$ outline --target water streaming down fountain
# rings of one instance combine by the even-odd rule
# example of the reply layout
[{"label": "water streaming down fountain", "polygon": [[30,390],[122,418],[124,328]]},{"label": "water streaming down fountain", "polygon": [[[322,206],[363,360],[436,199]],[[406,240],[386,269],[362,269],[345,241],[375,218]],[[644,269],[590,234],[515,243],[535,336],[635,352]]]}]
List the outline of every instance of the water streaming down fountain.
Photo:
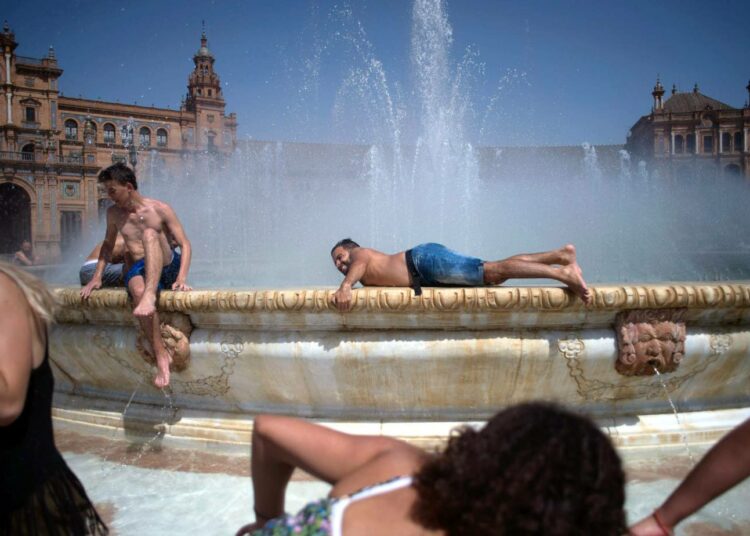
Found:
[{"label": "water streaming down fountain", "polygon": [[[533,398],[553,399],[599,417],[619,446],[671,444],[675,435],[695,443],[711,441],[748,414],[750,287],[748,279],[750,244],[742,242],[748,222],[746,185],[700,175],[659,179],[642,161],[631,172],[629,155],[621,150],[584,144],[571,149],[479,147],[469,136],[468,74],[450,61],[451,30],[441,2],[415,1],[412,52],[419,105],[409,110],[389,83],[386,69],[357,31],[345,34],[358,60],[336,101],[341,111],[352,96],[369,95],[363,104],[377,124],[371,144],[334,145],[247,141],[228,161],[199,158],[185,175],[160,181],[147,175],[160,166],[151,154],[140,159],[144,193],[171,201],[193,241],[195,261],[192,282],[198,289],[233,288],[161,294],[161,309],[186,317],[194,328],[190,338],[191,362],[185,371],[172,374],[172,389],[178,412],[159,442],[221,445],[228,449],[247,443],[253,413],[271,411],[373,426],[369,430],[426,443],[444,435],[452,422],[483,420],[501,406]],[[331,287],[340,281],[327,255],[332,243],[346,235],[389,252],[431,239],[490,259],[575,242],[586,277],[595,284],[593,306],[589,308],[557,288],[435,289],[418,298],[408,289],[363,289],[356,293],[354,311],[344,316],[327,306]],[[150,368],[136,352],[132,321],[123,292],[103,290],[82,306],[74,289],[59,289],[63,310],[51,340],[60,377],[57,416],[66,422],[114,429],[141,428],[147,438],[161,418],[163,394],[145,387],[128,406],[135,416],[129,423],[119,417],[134,382],[151,378]],[[653,379],[619,374],[613,367],[618,355],[613,323],[620,311],[686,308],[685,353],[679,368]],[[683,412],[676,425],[664,411],[664,392]],[[407,140],[407,118],[417,118],[420,128]]]}]

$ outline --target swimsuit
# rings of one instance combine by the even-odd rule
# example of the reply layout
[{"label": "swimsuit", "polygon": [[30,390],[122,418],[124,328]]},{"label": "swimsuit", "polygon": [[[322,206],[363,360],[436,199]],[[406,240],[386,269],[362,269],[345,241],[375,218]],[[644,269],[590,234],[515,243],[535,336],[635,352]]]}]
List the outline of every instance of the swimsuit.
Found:
[{"label": "swimsuit", "polygon": [[425,243],[417,246],[405,252],[407,267],[416,296],[421,294],[421,286],[484,286],[484,261],[478,258],[462,255],[440,244],[434,243]]},{"label": "swimsuit", "polygon": [[[107,263],[102,276],[102,287],[114,287],[123,286],[123,263],[108,264]],[[98,260],[94,259],[85,262],[81,267],[79,274],[79,279],[82,286],[83,286],[89,283],[93,277]]]},{"label": "swimsuit", "polygon": [[72,472],[57,449],[54,442],[51,412],[54,382],[47,348],[42,364],[31,371],[23,410],[19,417],[9,425],[0,427],[0,534],[6,535],[25,534],[40,534],[65,536],[91,534],[100,535],[107,534],[108,530],[89,499],[82,484]]},{"label": "swimsuit", "polygon": [[352,494],[334,498],[324,498],[307,504],[296,516],[286,514],[267,522],[264,527],[253,532],[252,536],[342,536],[343,517],[345,509],[352,503],[360,500],[410,486],[413,479],[409,476],[396,478],[364,488]]},{"label": "swimsuit", "polygon": [[[176,280],[180,268],[181,256],[178,252],[173,250],[171,262],[162,268],[161,275],[157,286],[157,290],[167,289],[171,290],[172,285]],[[124,284],[127,289],[130,280],[136,276],[141,276],[145,278],[145,257],[136,262],[127,273],[124,278]]]}]

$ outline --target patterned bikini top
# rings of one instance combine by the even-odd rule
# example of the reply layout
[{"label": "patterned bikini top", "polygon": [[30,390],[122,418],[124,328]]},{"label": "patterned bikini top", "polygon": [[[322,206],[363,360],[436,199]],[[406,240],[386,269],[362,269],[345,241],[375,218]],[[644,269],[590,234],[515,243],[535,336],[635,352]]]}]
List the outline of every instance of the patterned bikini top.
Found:
[{"label": "patterned bikini top", "polygon": [[344,511],[352,503],[367,498],[410,486],[413,480],[409,475],[391,479],[387,481],[363,488],[351,494],[335,498],[324,498],[309,503],[295,515],[287,514],[269,521],[264,527],[253,532],[253,536],[341,536]]}]

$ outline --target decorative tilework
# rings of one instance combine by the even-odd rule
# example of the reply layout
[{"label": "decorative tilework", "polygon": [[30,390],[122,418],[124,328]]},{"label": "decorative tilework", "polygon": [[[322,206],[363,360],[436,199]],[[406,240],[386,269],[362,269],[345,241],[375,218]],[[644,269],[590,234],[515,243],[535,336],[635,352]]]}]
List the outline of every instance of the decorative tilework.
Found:
[{"label": "decorative tilework", "polygon": [[80,199],[80,186],[78,182],[62,181],[62,197],[66,199]]}]

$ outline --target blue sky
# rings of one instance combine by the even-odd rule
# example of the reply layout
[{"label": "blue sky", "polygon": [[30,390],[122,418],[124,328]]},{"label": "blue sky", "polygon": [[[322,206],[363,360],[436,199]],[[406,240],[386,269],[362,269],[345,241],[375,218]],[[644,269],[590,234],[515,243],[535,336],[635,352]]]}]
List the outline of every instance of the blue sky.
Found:
[{"label": "blue sky", "polygon": [[[203,19],[229,110],[237,113],[241,138],[336,142],[377,142],[396,116],[407,140],[420,134],[420,109],[411,54],[412,4],[409,0],[336,1],[142,1],[74,0],[37,2],[33,17],[23,2],[2,0],[0,12],[16,34],[19,55],[42,57],[53,44],[64,72],[59,87],[65,95],[178,108],[199,42]],[[452,0],[446,3],[447,18],[452,28],[448,86],[458,71],[470,74],[460,92],[471,106],[460,122],[469,141],[482,145],[549,145],[590,143],[623,143],[629,127],[651,108],[650,92],[658,72],[665,87],[688,91],[696,81],[703,93],[740,108],[747,100],[750,1],[550,1]]]}]

